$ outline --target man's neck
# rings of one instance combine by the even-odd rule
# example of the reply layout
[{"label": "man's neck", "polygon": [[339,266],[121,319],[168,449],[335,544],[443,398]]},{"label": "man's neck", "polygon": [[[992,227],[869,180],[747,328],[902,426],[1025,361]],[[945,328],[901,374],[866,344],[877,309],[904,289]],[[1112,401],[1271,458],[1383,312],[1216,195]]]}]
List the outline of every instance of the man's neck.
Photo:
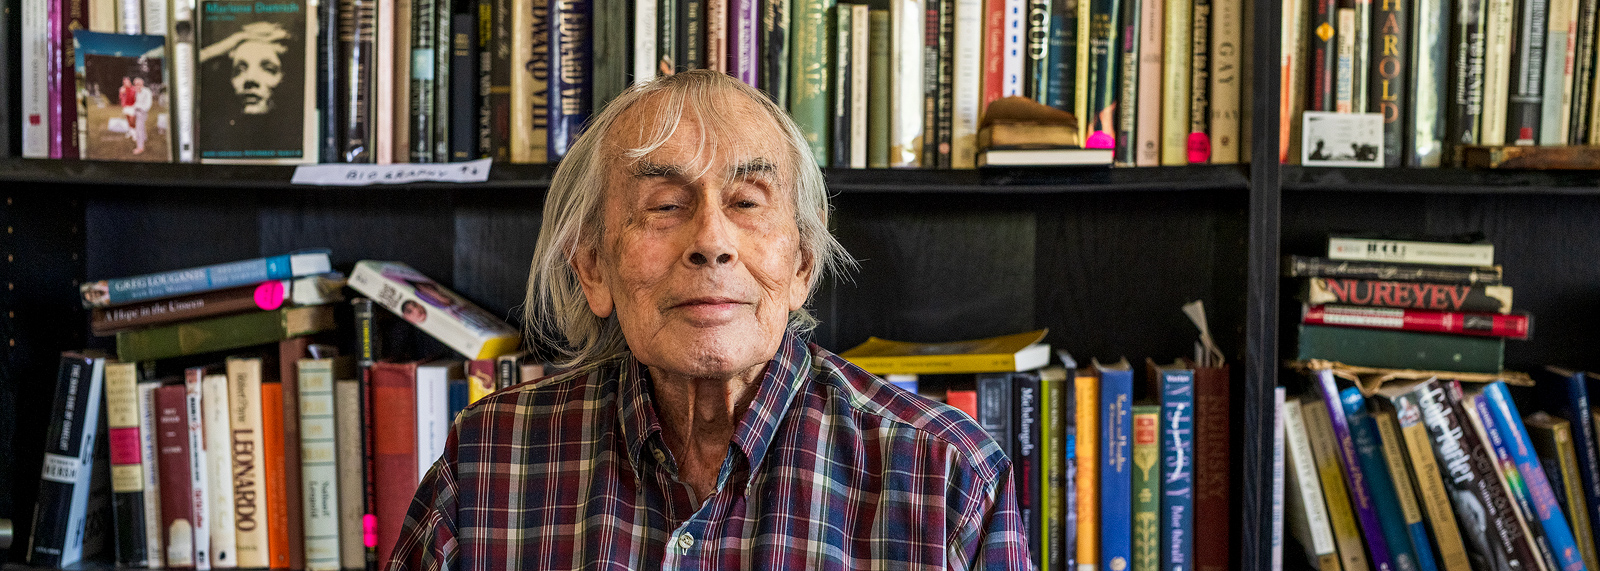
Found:
[{"label": "man's neck", "polygon": [[700,378],[676,375],[650,367],[653,384],[653,398],[662,427],[664,440],[678,465],[678,479],[694,489],[698,501],[702,501],[714,491],[717,477],[728,451],[734,432],[756,394],[764,369],[763,365],[727,378]]}]

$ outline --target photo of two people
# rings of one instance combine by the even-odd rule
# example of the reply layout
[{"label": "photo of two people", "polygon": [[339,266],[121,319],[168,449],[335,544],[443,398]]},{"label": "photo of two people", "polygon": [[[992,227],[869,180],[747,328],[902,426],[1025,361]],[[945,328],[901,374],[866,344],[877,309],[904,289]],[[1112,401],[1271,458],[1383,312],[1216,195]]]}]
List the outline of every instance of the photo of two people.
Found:
[{"label": "photo of two people", "polygon": [[169,94],[164,57],[164,36],[111,34],[80,31],[74,33],[79,112],[78,135],[86,159],[101,160],[167,162],[171,160],[169,137]]}]

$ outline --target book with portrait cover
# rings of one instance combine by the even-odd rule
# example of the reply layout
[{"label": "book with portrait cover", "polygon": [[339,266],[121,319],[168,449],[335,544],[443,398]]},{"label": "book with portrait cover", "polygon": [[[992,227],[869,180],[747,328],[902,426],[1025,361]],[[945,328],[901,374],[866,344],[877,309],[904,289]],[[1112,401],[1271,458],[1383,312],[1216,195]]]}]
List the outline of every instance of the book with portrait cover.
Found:
[{"label": "book with portrait cover", "polygon": [[164,57],[165,37],[160,35],[127,35],[80,31],[74,34],[78,114],[75,129],[82,158],[93,160],[170,162],[172,157],[168,128],[167,107],[162,96],[169,85]]},{"label": "book with portrait cover", "polygon": [[519,332],[486,311],[402,263],[363,260],[357,262],[349,281],[350,287],[397,315],[401,316],[428,334],[469,358],[491,358],[514,351],[520,340]]},{"label": "book with portrait cover", "polygon": [[215,163],[314,163],[317,159],[317,115],[315,111],[315,59],[316,19],[306,0],[201,0],[198,51],[198,140],[200,161]]}]

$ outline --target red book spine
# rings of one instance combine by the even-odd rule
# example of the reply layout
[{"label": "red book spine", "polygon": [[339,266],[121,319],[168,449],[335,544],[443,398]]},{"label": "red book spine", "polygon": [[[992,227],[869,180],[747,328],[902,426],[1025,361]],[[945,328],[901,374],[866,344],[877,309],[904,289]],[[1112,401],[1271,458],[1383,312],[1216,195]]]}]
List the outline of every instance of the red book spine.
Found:
[{"label": "red book spine", "polygon": [[[268,529],[267,535],[269,564],[272,569],[291,569],[290,554],[295,550],[291,545],[290,528],[292,520],[288,511],[286,474],[289,470],[285,464],[287,459],[284,429],[284,417],[282,413],[284,400],[283,384],[263,382],[261,396],[263,445],[266,451],[261,455],[264,471]],[[299,472],[298,463],[292,471]]]},{"label": "red book spine", "polygon": [[966,413],[975,420],[977,417],[977,390],[966,389],[968,390],[948,390],[946,397],[946,403]]},{"label": "red book spine", "polygon": [[369,431],[373,436],[374,487],[377,500],[375,508],[379,568],[386,567],[399,534],[412,499],[416,493],[420,477],[417,472],[416,395],[416,363],[375,363],[370,370],[373,411],[384,411],[381,419],[368,416]]},{"label": "red book spine", "polygon": [[189,444],[185,388],[181,385],[166,385],[156,389],[158,466],[160,481],[162,535],[164,539],[166,568],[194,568],[192,504],[189,499],[192,491],[190,481]]},{"label": "red book spine", "polygon": [[[1205,521],[1230,522],[1230,495],[1231,484],[1230,469],[1230,389],[1229,368],[1224,365],[1220,367],[1194,367],[1195,413],[1194,427],[1195,431],[1194,508],[1196,514],[1204,514]],[[1227,571],[1235,568],[1229,561],[1229,525],[1197,525],[1194,531],[1194,546],[1195,568],[1199,571]]]},{"label": "red book spine", "polygon": [[50,88],[50,158],[73,159],[79,158],[77,131],[77,101],[75,73],[75,52],[72,36],[73,31],[88,29],[88,0],[52,0],[53,18],[51,22],[55,40],[49,48],[54,59],[55,66],[47,83]]},{"label": "red book spine", "polygon": [[982,105],[980,109],[980,119],[990,103],[1002,97],[1004,85],[1005,15],[1005,0],[985,0],[983,7],[983,21],[982,32],[983,36],[982,93]]},{"label": "red book spine", "polygon": [[[302,486],[299,411],[298,360],[307,357],[311,337],[297,337],[279,341],[279,374],[281,401],[281,408],[266,408],[272,405],[263,401],[264,418],[275,415],[282,425],[281,436],[287,445],[283,446],[283,473],[288,559],[287,564],[289,569],[305,569]],[[279,411],[276,415],[269,411]]]},{"label": "red book spine", "polygon": [[1531,315],[1524,313],[1503,314],[1436,311],[1393,308],[1323,305],[1307,307],[1302,320],[1306,324],[1426,332],[1527,339],[1531,332]]}]

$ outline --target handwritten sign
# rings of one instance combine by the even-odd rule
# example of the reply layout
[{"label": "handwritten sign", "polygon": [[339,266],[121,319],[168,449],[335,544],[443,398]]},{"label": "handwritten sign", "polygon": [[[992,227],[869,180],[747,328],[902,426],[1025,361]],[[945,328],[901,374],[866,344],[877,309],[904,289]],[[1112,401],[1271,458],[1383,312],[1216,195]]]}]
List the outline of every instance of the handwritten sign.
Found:
[{"label": "handwritten sign", "polygon": [[420,182],[481,183],[487,180],[491,166],[491,159],[482,159],[468,162],[424,164],[330,164],[304,165],[297,167],[291,180],[291,184],[335,186],[360,186],[382,184],[402,184]]}]

